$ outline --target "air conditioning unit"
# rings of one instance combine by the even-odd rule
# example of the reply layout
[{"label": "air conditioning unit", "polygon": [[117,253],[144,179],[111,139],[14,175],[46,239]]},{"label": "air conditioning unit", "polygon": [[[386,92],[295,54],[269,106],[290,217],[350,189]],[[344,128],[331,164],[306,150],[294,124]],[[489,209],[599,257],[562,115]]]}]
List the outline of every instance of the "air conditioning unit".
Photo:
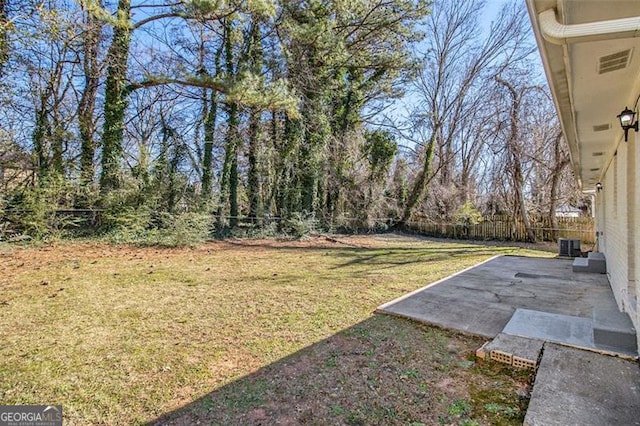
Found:
[{"label": "air conditioning unit", "polygon": [[573,239],[559,238],[558,242],[559,246],[559,256],[568,257],[577,257],[581,255],[580,244],[580,239]]}]

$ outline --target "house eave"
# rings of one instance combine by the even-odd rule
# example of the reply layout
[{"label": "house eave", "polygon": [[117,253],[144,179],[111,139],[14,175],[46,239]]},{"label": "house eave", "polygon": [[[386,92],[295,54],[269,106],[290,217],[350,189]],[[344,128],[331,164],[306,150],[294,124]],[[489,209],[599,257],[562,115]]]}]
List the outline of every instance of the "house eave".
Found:
[{"label": "house eave", "polygon": [[[574,116],[570,92],[570,77],[567,75],[566,68],[568,64],[566,49],[562,46],[548,43],[545,39],[541,32],[538,20],[538,16],[541,11],[536,10],[535,4],[535,0],[526,0],[526,4],[528,9],[533,31],[540,53],[544,70],[552,95],[556,110],[558,114],[563,134],[568,145],[571,162],[577,182],[579,188],[584,190],[581,177],[580,149],[577,137],[576,124]],[[552,64],[549,58],[548,48],[556,50],[562,50],[562,67],[557,70],[557,66],[552,69]],[[559,82],[557,76],[563,77]]]}]

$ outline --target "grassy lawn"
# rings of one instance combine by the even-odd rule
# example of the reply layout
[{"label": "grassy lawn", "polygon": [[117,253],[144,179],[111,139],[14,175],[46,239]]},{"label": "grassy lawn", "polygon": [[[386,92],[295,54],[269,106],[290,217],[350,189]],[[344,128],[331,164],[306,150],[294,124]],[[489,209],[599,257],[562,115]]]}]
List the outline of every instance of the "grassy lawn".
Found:
[{"label": "grassy lawn", "polygon": [[209,243],[194,249],[141,248],[93,243],[64,243],[53,246],[22,248],[0,245],[0,401],[4,404],[63,404],[65,424],[135,424],[151,422],[178,424],[352,424],[519,424],[523,412],[516,393],[526,384],[527,376],[472,362],[474,352],[484,341],[399,319],[371,314],[378,305],[497,254],[549,255],[518,248],[432,241],[392,235],[367,237],[339,237],[340,242],[318,238],[300,242],[238,241]]}]

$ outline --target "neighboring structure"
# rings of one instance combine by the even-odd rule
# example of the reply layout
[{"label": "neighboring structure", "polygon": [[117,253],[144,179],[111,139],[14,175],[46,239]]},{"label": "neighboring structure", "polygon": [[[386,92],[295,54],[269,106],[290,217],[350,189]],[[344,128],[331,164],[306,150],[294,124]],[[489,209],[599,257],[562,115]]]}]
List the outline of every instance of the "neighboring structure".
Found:
[{"label": "neighboring structure", "polygon": [[640,172],[640,135],[631,128],[627,141],[617,116],[627,107],[637,112],[640,90],[640,1],[616,0],[526,0],[534,31],[565,136],[569,146],[574,170],[583,191],[595,193],[596,202],[596,227],[599,250],[605,254],[609,280],[620,309],[628,313],[636,329],[640,330],[639,282],[640,274]]},{"label": "neighboring structure", "polygon": [[12,152],[0,152],[0,190],[5,191],[12,189],[27,182],[32,182],[34,177],[33,169],[29,156],[23,153],[10,151]]},{"label": "neighboring structure", "polygon": [[568,218],[577,218],[581,216],[582,216],[582,210],[578,209],[578,208],[566,205],[565,205],[558,207],[555,211],[555,216],[557,217]]}]

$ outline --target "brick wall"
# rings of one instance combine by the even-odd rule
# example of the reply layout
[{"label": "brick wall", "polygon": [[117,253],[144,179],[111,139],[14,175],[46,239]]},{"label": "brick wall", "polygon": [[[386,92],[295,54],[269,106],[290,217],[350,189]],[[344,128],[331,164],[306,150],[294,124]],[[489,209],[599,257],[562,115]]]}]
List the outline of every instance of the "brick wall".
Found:
[{"label": "brick wall", "polygon": [[606,172],[600,197],[603,197],[605,219],[602,251],[606,254],[609,280],[619,306],[624,307],[627,289],[627,241],[626,198],[625,194],[627,186],[625,182],[626,173],[626,161],[622,161],[626,152],[622,146],[617,155],[613,157]]},{"label": "brick wall", "polygon": [[[640,166],[640,134],[634,133],[634,137],[630,138],[629,151],[629,165],[632,169],[629,190],[629,198],[631,207],[630,212],[633,228],[631,233],[633,239],[631,257],[633,260],[632,268],[630,268],[630,287],[633,287],[635,291],[632,304],[634,309],[630,309],[630,314],[634,323],[636,330],[640,331],[640,173],[638,169]],[[638,346],[640,349],[640,333],[638,331]]]},{"label": "brick wall", "polygon": [[[622,142],[618,147],[617,155],[613,157],[605,173],[602,191],[597,194],[597,222],[598,230],[604,233],[599,238],[600,250],[606,254],[608,277],[618,305],[623,310],[628,313],[634,323],[636,330],[640,330],[640,291],[639,287],[640,251],[640,202],[640,173],[636,170],[640,165],[640,141],[636,141],[636,132],[630,132],[628,143]],[[638,344],[640,345],[640,332]]]},{"label": "brick wall", "polygon": [[637,301],[638,297],[637,278],[637,268],[638,264],[637,251],[637,240],[640,235],[637,229],[639,224],[637,214],[638,210],[637,203],[637,193],[638,189],[636,176],[637,158],[637,142],[635,132],[633,137],[629,138],[629,142],[625,145],[626,155],[627,189],[626,193],[628,246],[627,255],[628,259],[627,266],[628,270],[627,277],[628,281],[627,286],[627,304],[626,309],[636,325],[638,323],[638,318]]}]

